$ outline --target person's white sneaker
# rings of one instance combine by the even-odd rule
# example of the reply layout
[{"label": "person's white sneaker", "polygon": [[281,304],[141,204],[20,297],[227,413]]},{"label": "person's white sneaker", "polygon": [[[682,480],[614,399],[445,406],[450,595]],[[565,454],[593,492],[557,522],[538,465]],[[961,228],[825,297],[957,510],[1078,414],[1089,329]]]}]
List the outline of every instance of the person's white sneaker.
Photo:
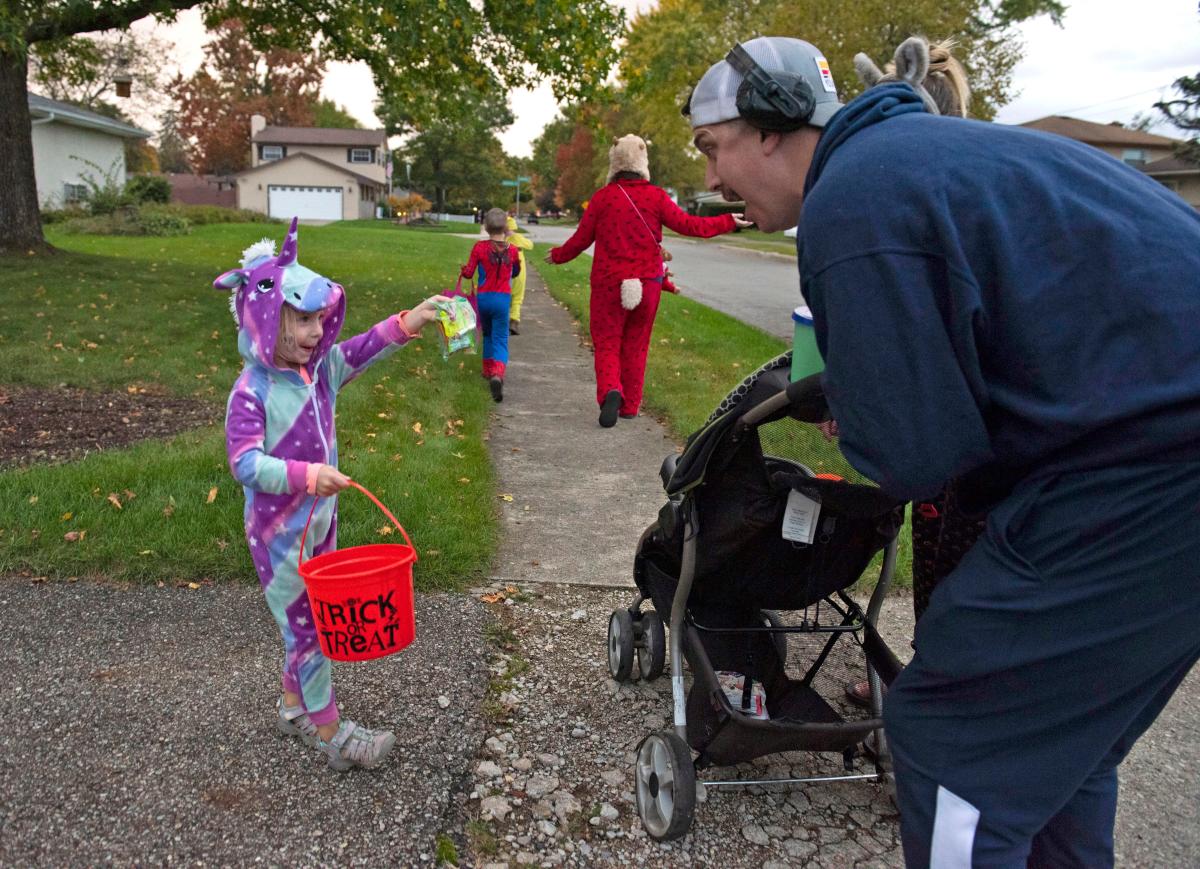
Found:
[{"label": "person's white sneaker", "polygon": [[372,769],[382,764],[395,744],[395,734],[385,730],[371,730],[348,720],[343,720],[333,738],[327,741],[318,739],[317,744],[318,750],[327,756],[329,766],[338,771],[346,771],[353,767]]}]

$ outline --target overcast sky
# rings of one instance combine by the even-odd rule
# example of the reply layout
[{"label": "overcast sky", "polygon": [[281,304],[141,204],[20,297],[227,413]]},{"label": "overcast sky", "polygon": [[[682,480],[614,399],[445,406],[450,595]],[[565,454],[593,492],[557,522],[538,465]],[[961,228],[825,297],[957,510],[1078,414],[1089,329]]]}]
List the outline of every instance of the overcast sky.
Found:
[{"label": "overcast sky", "polygon": [[[1096,122],[1127,121],[1139,112],[1151,114],[1153,102],[1170,94],[1170,84],[1179,77],[1200,72],[1200,14],[1195,0],[1069,0],[1061,29],[1043,18],[1019,28],[1025,44],[1025,59],[1014,72],[1015,99],[999,113],[999,122],[1019,123],[1052,114],[1064,114]],[[558,111],[548,85],[533,90],[513,92],[511,102],[516,121],[500,138],[507,152],[528,157],[532,142]],[[325,96],[344,106],[367,127],[379,124],[372,108],[376,93],[369,71],[363,64],[331,64],[321,90]],[[174,66],[187,74],[200,66],[206,36],[197,10],[189,10],[171,27],[157,27],[147,20],[134,26],[139,30],[152,30],[175,44]],[[654,6],[652,0],[618,0],[630,15]],[[1154,132],[1174,136],[1174,128],[1159,125]]]}]

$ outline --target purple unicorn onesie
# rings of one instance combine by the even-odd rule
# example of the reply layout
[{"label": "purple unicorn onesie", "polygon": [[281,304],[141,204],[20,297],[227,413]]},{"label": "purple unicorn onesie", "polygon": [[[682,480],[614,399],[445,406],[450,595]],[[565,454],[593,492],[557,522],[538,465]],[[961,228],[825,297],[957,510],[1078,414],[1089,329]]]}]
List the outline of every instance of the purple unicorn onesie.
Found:
[{"label": "purple unicorn onesie", "polygon": [[[274,243],[265,239],[245,250],[241,268],[230,270],[214,280],[214,288],[232,292],[231,305],[239,330],[237,346],[246,364],[233,387],[227,404],[226,431],[228,457],[233,476],[243,485],[245,494],[244,524],[251,555],[271,612],[282,633],[285,649],[282,682],[285,691],[301,695],[311,721],[319,726],[339,719],[332,685],[330,663],[319,648],[308,597],[297,567],[302,532],[313,501],[312,482],[320,465],[336,466],[335,403],[339,390],[373,363],[385,358],[410,339],[400,316],[392,316],[345,342],[335,343],[344,321],[346,303],[343,287],[297,263],[297,220],[293,220],[279,256],[274,256]],[[324,312],[323,333],[302,371],[276,366],[275,357],[284,303],[304,313]],[[336,499],[324,498],[318,503],[307,539],[305,558],[336,549]]]}]

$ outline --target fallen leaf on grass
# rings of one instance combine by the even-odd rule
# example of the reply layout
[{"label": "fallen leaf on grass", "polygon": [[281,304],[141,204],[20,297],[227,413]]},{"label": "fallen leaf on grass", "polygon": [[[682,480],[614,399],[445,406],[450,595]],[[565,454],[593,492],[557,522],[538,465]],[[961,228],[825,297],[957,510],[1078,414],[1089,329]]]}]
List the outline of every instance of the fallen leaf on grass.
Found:
[{"label": "fallen leaf on grass", "polygon": [[226,540],[217,539],[216,544],[218,549],[223,552],[227,548],[229,544]]},{"label": "fallen leaf on grass", "polygon": [[133,500],[136,496],[136,493],[126,488],[123,492],[125,496],[127,501]]},{"label": "fallen leaf on grass", "polygon": [[383,526],[376,530],[379,536],[389,536],[394,533],[394,529],[390,526]]},{"label": "fallen leaf on grass", "polygon": [[113,505],[118,511],[124,508],[117,494],[115,493],[109,493],[106,500]]},{"label": "fallen leaf on grass", "polygon": [[168,504],[164,508],[162,512],[164,516],[170,518],[173,514],[175,510],[175,504],[173,496],[169,496]]},{"label": "fallen leaf on grass", "polygon": [[460,477],[457,482],[464,484],[468,484],[471,482],[469,478],[465,477]]},{"label": "fallen leaf on grass", "polygon": [[412,427],[412,431],[418,435],[422,435],[422,425],[419,421],[414,423]]},{"label": "fallen leaf on grass", "polygon": [[38,495],[33,495],[28,499],[28,503],[32,505],[37,504],[39,499]]},{"label": "fallen leaf on grass", "polygon": [[218,491],[218,487],[214,486],[209,491],[206,501],[207,504],[211,504],[215,501]]},{"label": "fallen leaf on grass", "polygon": [[510,494],[500,494],[498,497],[507,502],[512,502],[515,498]]},{"label": "fallen leaf on grass", "polygon": [[73,513],[69,511],[61,515],[61,521],[68,521],[73,518]]},{"label": "fallen leaf on grass", "polygon": [[451,453],[452,456],[461,460],[466,458],[465,454],[460,453],[456,452]]},{"label": "fallen leaf on grass", "polygon": [[73,531],[67,532],[64,536],[64,540],[68,542],[81,542],[85,537],[87,532],[84,530],[82,531]]},{"label": "fallen leaf on grass", "polygon": [[201,587],[199,583],[191,582],[187,583],[187,587],[192,590],[197,590]]}]

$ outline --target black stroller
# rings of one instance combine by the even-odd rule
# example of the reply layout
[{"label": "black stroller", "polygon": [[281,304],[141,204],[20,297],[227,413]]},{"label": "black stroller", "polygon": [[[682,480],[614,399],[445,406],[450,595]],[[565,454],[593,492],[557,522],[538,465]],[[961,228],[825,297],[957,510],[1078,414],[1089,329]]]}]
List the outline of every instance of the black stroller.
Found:
[{"label": "black stroller", "polygon": [[[639,593],[629,608],[615,610],[609,621],[608,654],[611,675],[619,682],[631,679],[635,654],[643,680],[662,674],[666,658],[664,619],[668,619],[675,729],[647,736],[638,747],[635,772],[636,806],[650,837],[662,841],[680,837],[691,827],[699,769],[742,763],[766,754],[798,750],[842,753],[846,775],[771,780],[791,783],[856,779],[885,779],[889,773],[881,716],[881,683],[890,683],[902,666],[875,630],[875,621],[891,581],[903,508],[876,488],[818,475],[800,461],[799,429],[829,416],[817,376],[788,384],[789,354],[783,354],[749,377],[723,401],[704,427],[690,437],[682,456],[669,456],[660,471],[669,500],[639,541],[633,570]],[[862,664],[871,688],[872,709],[858,715],[836,709],[816,690],[842,684],[819,676],[839,645],[840,656]],[[880,578],[865,612],[847,593],[881,549],[885,551]],[[788,638],[799,636],[814,659],[800,678],[788,676]],[[854,773],[858,746],[873,737],[874,773]],[[685,698],[683,666],[685,655],[694,683]],[[721,781],[706,785],[765,784],[761,781]],[[639,611],[646,599],[653,601],[655,611]]]}]

